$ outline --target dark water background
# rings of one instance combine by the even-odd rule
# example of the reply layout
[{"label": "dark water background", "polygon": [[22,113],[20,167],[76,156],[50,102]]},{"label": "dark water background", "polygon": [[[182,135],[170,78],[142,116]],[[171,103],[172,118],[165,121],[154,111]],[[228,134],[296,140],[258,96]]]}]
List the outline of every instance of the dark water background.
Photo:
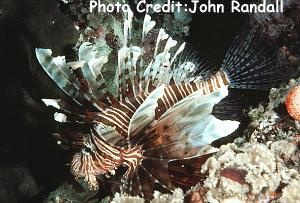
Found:
[{"label": "dark water background", "polygon": [[[66,165],[70,157],[65,151],[58,147],[52,136],[53,124],[49,115],[39,101],[45,96],[60,95],[59,91],[39,68],[33,53],[35,46],[51,47],[56,53],[60,53],[76,40],[77,36],[72,27],[72,21],[60,13],[55,0],[0,0],[0,58],[1,108],[0,159],[0,202],[42,202],[48,194],[59,186],[63,180],[71,178]],[[223,56],[230,45],[235,35],[242,29],[249,19],[248,14],[194,14],[191,24],[191,35],[186,39],[199,50],[208,54],[219,65]],[[256,92],[257,98],[267,93]],[[52,20],[56,21],[55,25],[51,24]],[[248,3],[251,1],[240,1]]]}]

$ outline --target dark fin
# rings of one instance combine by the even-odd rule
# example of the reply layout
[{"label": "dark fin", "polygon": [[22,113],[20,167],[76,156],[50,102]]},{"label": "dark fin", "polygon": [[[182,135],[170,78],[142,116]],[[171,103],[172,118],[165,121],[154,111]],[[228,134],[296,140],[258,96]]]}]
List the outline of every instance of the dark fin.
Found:
[{"label": "dark fin", "polygon": [[228,120],[245,121],[246,118],[247,120],[247,116],[244,111],[248,106],[249,106],[247,97],[239,90],[233,89],[229,89],[229,91],[228,96],[221,100],[219,103],[215,104],[212,111],[212,115],[221,120]]},{"label": "dark fin", "polygon": [[142,193],[141,180],[139,176],[139,169],[141,168],[136,168],[130,176],[123,184],[123,190],[127,193],[133,196],[141,195]]},{"label": "dark fin", "polygon": [[169,176],[168,168],[168,164],[169,160],[167,159],[158,159],[152,158],[154,159],[149,158],[145,158],[144,160],[143,158],[142,164],[141,164],[144,169],[152,178],[156,180],[155,182],[158,182],[161,188],[162,189],[163,189],[170,192],[171,190],[175,189]]},{"label": "dark fin", "polygon": [[[144,165],[153,164],[151,163],[142,163],[142,165],[137,168],[132,175],[128,177],[128,179],[123,183],[119,183],[123,186],[121,186],[121,191],[131,195],[134,196],[140,195],[139,196],[145,198],[143,199],[149,200],[153,199],[153,195],[154,191],[159,191],[164,193],[168,193],[172,192],[165,187],[159,179],[155,178],[158,176],[158,172],[161,170],[157,170],[157,167],[153,167],[149,172],[148,168],[150,167],[151,169],[151,166],[144,167]],[[111,178],[119,177],[119,178],[123,177],[124,172],[125,168],[119,167],[117,171],[117,175],[116,175]],[[163,165],[165,177],[169,177],[168,170],[168,161],[164,161]],[[156,165],[158,165],[162,162],[156,162]]]},{"label": "dark fin", "polygon": [[147,199],[151,199],[153,198],[153,194],[155,185],[155,180],[143,167],[139,167],[137,170],[136,175],[139,181],[138,184],[140,184],[140,188],[135,192],[131,191],[132,194],[134,194],[138,192],[138,191],[142,191],[142,192],[138,194],[142,194],[143,198]]},{"label": "dark fin", "polygon": [[285,81],[290,73],[291,72],[285,68],[287,67],[281,67],[279,63],[278,47],[274,45],[269,44],[268,41],[261,36],[257,28],[247,29],[239,36],[235,39],[231,47],[228,51],[223,61],[222,65],[222,69],[226,74],[230,81],[230,88],[249,89],[255,89],[266,90],[279,85],[280,83]]},{"label": "dark fin", "polygon": [[214,153],[208,153],[210,154],[206,154],[187,159],[177,160],[173,160],[168,163],[169,174],[173,184],[175,187],[179,187],[185,190],[186,190],[190,189],[192,185],[193,186],[197,184],[202,182],[206,178],[206,174],[202,174],[201,171],[202,166],[206,161],[207,159],[211,157]]}]

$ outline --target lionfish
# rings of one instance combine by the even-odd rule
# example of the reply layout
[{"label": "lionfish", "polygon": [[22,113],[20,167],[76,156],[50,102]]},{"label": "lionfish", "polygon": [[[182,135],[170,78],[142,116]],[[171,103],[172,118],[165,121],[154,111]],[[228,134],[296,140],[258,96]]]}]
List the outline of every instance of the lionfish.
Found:
[{"label": "lionfish", "polygon": [[106,57],[96,57],[89,42],[83,43],[79,49],[79,61],[67,63],[64,56],[52,57],[51,49],[36,49],[36,55],[39,62],[45,71],[64,92],[78,104],[79,108],[74,108],[65,101],[44,99],[45,104],[56,108],[54,117],[57,121],[76,124],[89,124],[87,130],[81,130],[76,127],[71,127],[58,133],[61,142],[67,142],[76,151],[71,161],[70,166],[71,173],[78,178],[84,178],[92,189],[99,186],[97,177],[104,175],[114,175],[121,167],[123,174],[120,182],[122,191],[135,195],[141,195],[145,198],[150,199],[154,190],[159,189],[170,192],[177,187],[187,189],[201,180],[201,166],[211,154],[202,150],[205,146],[222,137],[228,136],[238,128],[240,122],[229,120],[221,120],[215,117],[212,113],[214,106],[227,96],[229,88],[246,89],[267,89],[281,80],[281,71],[276,64],[277,59],[272,50],[261,41],[257,40],[256,32],[252,31],[236,39],[227,53],[219,70],[214,72],[210,70],[204,63],[196,62],[189,57],[190,51],[185,49],[185,42],[177,47],[177,41],[172,39],[163,29],[159,30],[154,47],[146,47],[148,37],[156,24],[147,13],[144,19],[141,39],[132,39],[132,27],[133,15],[130,11],[124,21],[124,37],[122,46],[118,51],[117,66],[118,82],[118,94],[114,95],[110,92],[105,78],[100,70],[107,61]]}]

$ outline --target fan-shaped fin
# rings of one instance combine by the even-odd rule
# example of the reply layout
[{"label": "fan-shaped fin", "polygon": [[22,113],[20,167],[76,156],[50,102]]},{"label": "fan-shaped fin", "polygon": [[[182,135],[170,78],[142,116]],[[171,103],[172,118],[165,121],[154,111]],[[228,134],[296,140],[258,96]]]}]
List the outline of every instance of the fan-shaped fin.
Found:
[{"label": "fan-shaped fin", "polygon": [[197,82],[182,82],[178,84],[174,84],[170,85],[165,88],[163,97],[158,100],[158,107],[156,110],[156,119],[160,118],[166,111],[174,105],[182,100],[182,99],[187,97],[197,91],[199,95],[206,95],[211,93],[215,91],[219,91],[219,89],[227,86],[228,85],[228,81],[226,77],[223,72],[220,71],[213,75],[208,79],[203,81],[202,80]]},{"label": "fan-shaped fin", "polygon": [[219,91],[216,91],[208,95],[203,96],[196,92],[181,101],[168,110],[166,112],[153,126],[148,128],[141,140],[137,143],[143,145],[144,156],[150,157],[173,159],[180,159],[196,155],[200,148],[205,145],[210,143],[215,140],[228,135],[238,128],[239,122],[233,121],[222,121],[211,115],[212,109],[214,105],[227,95],[227,88],[225,87]]},{"label": "fan-shaped fin", "polygon": [[132,196],[136,196],[139,195],[143,197],[144,195],[142,191],[141,181],[139,174],[139,170],[142,170],[138,167],[129,178],[125,181],[124,182],[122,188],[125,192],[131,194]]},{"label": "fan-shaped fin", "polygon": [[258,34],[257,28],[252,28],[254,29],[244,31],[241,35],[236,38],[231,47],[228,51],[223,61],[222,68],[227,75],[230,81],[230,87],[234,88],[247,89],[269,89],[278,85],[287,78],[291,71],[284,67],[280,67],[278,60],[278,49],[273,45],[267,43],[266,39],[263,39],[261,35]]},{"label": "fan-shaped fin", "polygon": [[155,186],[155,185],[157,181],[143,166],[139,167],[138,167],[130,177],[123,183],[122,188],[125,192],[134,195],[138,195],[146,199],[152,199]]},{"label": "fan-shaped fin", "polygon": [[169,160],[151,159],[150,159],[147,158],[142,161],[142,165],[148,173],[150,173],[152,177],[156,179],[161,186],[170,191],[171,191],[174,189],[175,189],[169,176],[168,168],[168,164]]}]

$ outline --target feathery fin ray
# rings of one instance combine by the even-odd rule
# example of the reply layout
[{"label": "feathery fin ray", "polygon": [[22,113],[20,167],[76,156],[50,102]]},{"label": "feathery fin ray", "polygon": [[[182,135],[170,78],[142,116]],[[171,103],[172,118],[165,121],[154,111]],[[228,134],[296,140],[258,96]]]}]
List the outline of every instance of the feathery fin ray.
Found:
[{"label": "feathery fin ray", "polygon": [[252,28],[254,29],[244,31],[241,35],[236,38],[230,48],[226,54],[222,64],[221,68],[226,74],[230,81],[230,87],[240,89],[256,89],[265,90],[269,89],[278,85],[286,79],[290,72],[286,67],[280,67],[278,60],[278,48],[274,45],[270,45],[263,37],[258,34],[257,28]]}]

